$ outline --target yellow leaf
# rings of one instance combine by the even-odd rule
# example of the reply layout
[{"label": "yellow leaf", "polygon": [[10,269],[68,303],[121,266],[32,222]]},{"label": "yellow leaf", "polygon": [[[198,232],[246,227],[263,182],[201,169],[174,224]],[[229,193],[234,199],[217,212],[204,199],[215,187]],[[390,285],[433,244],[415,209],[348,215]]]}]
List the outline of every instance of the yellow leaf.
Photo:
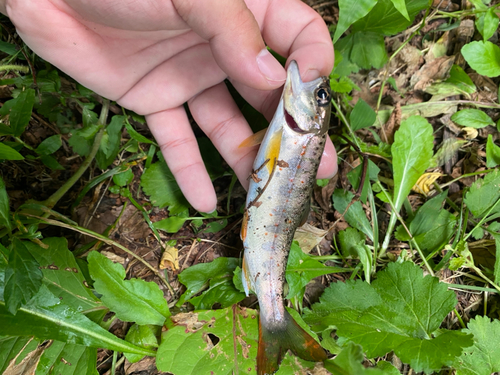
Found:
[{"label": "yellow leaf", "polygon": [[170,268],[174,271],[175,271],[179,270],[178,249],[175,247],[171,246],[167,246],[167,248],[162,255],[160,262],[159,268],[162,269]]},{"label": "yellow leaf", "polygon": [[465,127],[462,129],[464,137],[466,140],[470,140],[475,139],[478,135],[478,130],[475,128],[469,127]]},{"label": "yellow leaf", "polygon": [[433,172],[429,173],[425,173],[418,179],[417,183],[413,186],[412,190],[418,193],[422,194],[426,196],[431,190],[431,188],[433,184],[442,174],[437,172]]}]

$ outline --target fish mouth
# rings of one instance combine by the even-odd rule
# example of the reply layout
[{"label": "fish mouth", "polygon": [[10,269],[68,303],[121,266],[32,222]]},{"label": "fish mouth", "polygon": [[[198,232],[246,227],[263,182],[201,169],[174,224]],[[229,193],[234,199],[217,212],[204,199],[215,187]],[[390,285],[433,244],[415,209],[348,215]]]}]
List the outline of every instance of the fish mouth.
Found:
[{"label": "fish mouth", "polygon": [[284,88],[283,92],[284,104],[284,115],[286,122],[290,129],[298,133],[306,133],[308,132],[299,127],[293,116],[290,113],[289,109],[295,100],[293,100],[294,97],[298,97],[303,89],[303,82],[301,78],[299,68],[297,62],[294,60],[292,60],[289,65],[287,71],[287,77]]}]

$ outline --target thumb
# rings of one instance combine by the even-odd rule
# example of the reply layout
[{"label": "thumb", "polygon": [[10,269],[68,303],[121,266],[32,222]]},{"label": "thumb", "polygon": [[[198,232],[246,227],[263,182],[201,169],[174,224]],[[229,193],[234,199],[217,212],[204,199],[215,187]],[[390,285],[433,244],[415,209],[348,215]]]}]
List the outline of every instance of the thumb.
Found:
[{"label": "thumb", "polygon": [[286,79],[286,72],[280,64],[269,52],[266,48],[256,19],[243,0],[222,1],[218,0],[172,0],[178,13],[191,28],[199,35],[209,41],[213,55],[221,69],[231,78],[255,89],[264,90],[274,89],[282,85]]}]

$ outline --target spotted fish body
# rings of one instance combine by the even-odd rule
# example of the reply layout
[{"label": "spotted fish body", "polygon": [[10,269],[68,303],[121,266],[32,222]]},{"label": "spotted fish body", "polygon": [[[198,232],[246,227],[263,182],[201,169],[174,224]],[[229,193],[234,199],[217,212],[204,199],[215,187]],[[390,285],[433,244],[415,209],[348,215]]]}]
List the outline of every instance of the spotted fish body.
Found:
[{"label": "spotted fish body", "polygon": [[241,234],[244,246],[243,283],[247,296],[251,289],[257,295],[260,308],[258,363],[258,375],[275,373],[285,352],[290,349],[297,355],[307,360],[319,361],[326,359],[326,354],[319,344],[294,321],[285,309],[283,296],[286,262],[295,231],[308,211],[310,197],[326,139],[330,114],[330,91],[328,78],[322,77],[307,83],[302,82],[296,62],[292,61],[288,69],[287,79],[279,105],[262,143],[254,164],[254,170],[251,176]]}]

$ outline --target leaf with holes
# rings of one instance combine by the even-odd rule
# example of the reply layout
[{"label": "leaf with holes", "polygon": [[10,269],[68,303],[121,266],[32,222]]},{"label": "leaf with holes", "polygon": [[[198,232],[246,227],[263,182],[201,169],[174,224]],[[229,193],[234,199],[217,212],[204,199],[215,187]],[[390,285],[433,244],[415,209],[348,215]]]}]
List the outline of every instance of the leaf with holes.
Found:
[{"label": "leaf with holes", "polygon": [[171,317],[166,321],[167,330],[162,336],[162,340],[156,356],[156,363],[159,370],[173,373],[177,375],[195,375],[207,373],[208,368],[213,374],[255,374],[255,359],[257,354],[258,332],[258,316],[255,310],[247,309],[234,306],[219,310],[181,313]]}]

